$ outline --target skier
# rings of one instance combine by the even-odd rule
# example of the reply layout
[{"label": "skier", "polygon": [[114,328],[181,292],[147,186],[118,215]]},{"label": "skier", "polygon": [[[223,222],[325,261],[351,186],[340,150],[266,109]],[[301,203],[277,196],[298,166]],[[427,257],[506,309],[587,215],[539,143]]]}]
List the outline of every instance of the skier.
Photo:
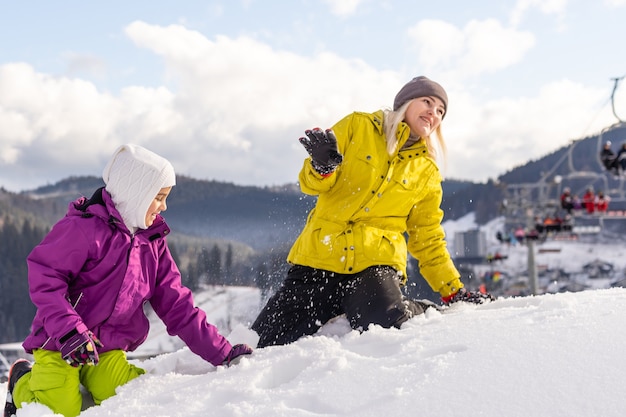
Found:
[{"label": "skier", "polygon": [[366,330],[371,323],[387,327],[398,327],[433,304],[404,297],[400,288],[406,281],[407,250],[418,259],[421,273],[446,304],[462,301],[481,303],[494,297],[490,295],[466,290],[446,248],[442,225],[443,211],[439,208],[442,198],[441,175],[436,163],[437,153],[434,135],[445,154],[445,145],[439,126],[448,109],[448,97],[441,85],[421,75],[406,83],[395,97],[393,110],[380,110],[373,113],[353,112],[325,131],[318,128],[306,131],[300,141],[309,154],[299,174],[300,187],[304,193],[318,196],[316,207],[310,212],[306,225],[290,250],[288,261],[292,265],[281,287],[269,300],[252,325],[259,336],[258,347],[291,343],[302,336],[314,334],[325,322],[344,313],[353,329]]},{"label": "skier", "polygon": [[561,207],[569,214],[571,214],[574,207],[573,198],[572,193],[571,195],[571,190],[569,187],[565,187],[560,197]]},{"label": "skier", "polygon": [[585,209],[587,214],[593,214],[595,210],[595,194],[593,188],[589,187],[588,187],[583,195],[582,200],[582,205],[583,205]]},{"label": "skier", "polygon": [[617,154],[617,155],[616,159],[619,166],[622,174],[626,171],[626,142],[623,142]]},{"label": "skier", "polygon": [[606,214],[608,210],[608,208],[610,201],[610,196],[606,195],[605,195],[603,191],[599,191],[597,195],[595,197],[594,203],[595,209],[598,214]]},{"label": "skier", "polygon": [[616,176],[619,176],[619,166],[618,159],[616,155],[611,148],[612,143],[608,140],[604,145],[604,146],[600,153],[600,157],[603,164],[606,169],[611,172]]},{"label": "skier", "polygon": [[15,362],[10,373],[4,415],[10,417],[25,403],[42,403],[57,413],[67,417],[79,415],[82,405],[81,384],[90,392],[96,405],[115,394],[116,388],[143,374],[144,370],[128,362],[125,352],[134,350],[145,341],[150,326],[142,308],[148,301],[172,335],[178,335],[191,350],[215,366],[234,364],[244,355],[252,353],[252,349],[244,344],[232,346],[206,318],[206,314],[194,306],[191,291],[182,286],[180,272],[171,255],[165,239],[170,230],[160,214],[167,209],[166,200],[175,182],[175,172],[168,160],[140,146],[129,144],[118,148],[104,170],[103,177],[106,186],[97,190],[89,200],[83,197],[69,204],[66,216],[58,222],[27,258],[30,296],[37,309],[30,334],[23,343],[24,350],[34,356],[34,365],[23,359]]}]

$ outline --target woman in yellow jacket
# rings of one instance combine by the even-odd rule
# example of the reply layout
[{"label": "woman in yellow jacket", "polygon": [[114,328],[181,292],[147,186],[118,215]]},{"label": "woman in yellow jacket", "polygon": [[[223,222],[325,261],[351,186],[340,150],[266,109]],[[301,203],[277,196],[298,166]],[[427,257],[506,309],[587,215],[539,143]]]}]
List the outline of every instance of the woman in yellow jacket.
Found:
[{"label": "woman in yellow jacket", "polygon": [[[447,250],[442,226],[443,212],[440,208],[442,197],[441,176],[436,161],[436,149],[446,150],[439,126],[446,113],[448,104],[447,94],[439,84],[421,75],[406,83],[395,97],[393,110],[380,110],[374,113],[351,113],[325,132],[318,128],[306,131],[300,141],[309,154],[299,175],[300,188],[304,193],[317,196],[317,204],[309,214],[305,227],[289,252],[288,261],[292,265],[282,286],[270,299],[251,327],[259,334],[258,347],[290,343],[305,335],[314,334],[326,321],[344,313],[354,329],[366,330],[370,323],[388,327],[397,327],[432,304],[405,298],[400,288],[406,281],[407,251],[418,260],[421,272],[433,290],[440,293],[444,303],[463,301],[479,303],[492,298],[489,294],[474,293],[466,290]],[[432,133],[437,137],[438,146],[431,137]]]}]

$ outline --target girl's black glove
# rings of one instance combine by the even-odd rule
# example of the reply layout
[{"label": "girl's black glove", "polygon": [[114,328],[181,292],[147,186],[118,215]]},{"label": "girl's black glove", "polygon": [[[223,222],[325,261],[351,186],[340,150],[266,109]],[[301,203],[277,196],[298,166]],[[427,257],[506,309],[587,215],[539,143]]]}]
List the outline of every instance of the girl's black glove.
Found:
[{"label": "girl's black glove", "polygon": [[63,358],[67,363],[73,367],[78,367],[82,365],[97,365],[99,361],[99,357],[97,349],[103,347],[102,343],[99,340],[90,330],[80,333],[75,329],[74,329],[60,339],[61,346],[60,351]]},{"label": "girl's black glove", "polygon": [[299,140],[311,157],[313,168],[322,175],[330,175],[343,160],[343,156],[338,151],[337,144],[337,140],[332,129],[323,130],[319,128],[304,131],[306,136],[299,138]]},{"label": "girl's black glove", "polygon": [[230,366],[238,363],[243,355],[249,355],[253,353],[253,349],[246,344],[238,344],[233,346],[231,350],[224,360],[223,363],[224,366]]}]

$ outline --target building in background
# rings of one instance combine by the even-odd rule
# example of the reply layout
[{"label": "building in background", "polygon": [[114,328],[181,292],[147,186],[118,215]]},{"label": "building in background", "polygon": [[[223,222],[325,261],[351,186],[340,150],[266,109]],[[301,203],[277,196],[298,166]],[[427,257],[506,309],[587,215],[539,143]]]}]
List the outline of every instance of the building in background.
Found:
[{"label": "building in background", "polygon": [[455,260],[468,263],[479,263],[484,262],[487,254],[487,243],[485,233],[477,228],[462,232],[456,232],[454,238],[454,246]]}]

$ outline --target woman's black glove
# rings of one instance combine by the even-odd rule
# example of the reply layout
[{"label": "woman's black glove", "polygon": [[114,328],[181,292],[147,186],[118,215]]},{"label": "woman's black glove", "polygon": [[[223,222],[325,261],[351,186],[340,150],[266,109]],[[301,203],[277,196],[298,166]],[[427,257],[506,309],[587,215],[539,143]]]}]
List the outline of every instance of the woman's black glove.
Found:
[{"label": "woman's black glove", "polygon": [[467,302],[477,304],[481,304],[492,301],[495,301],[495,297],[488,293],[469,291],[462,287],[460,290],[453,294],[447,297],[442,297],[442,301],[447,305],[457,302]]},{"label": "woman's black glove", "polygon": [[338,151],[337,144],[337,140],[332,129],[328,129],[324,132],[321,128],[313,128],[315,129],[305,131],[306,137],[299,138],[299,140],[311,157],[312,165],[315,170],[320,174],[325,176],[330,175],[343,160],[343,156]]}]

